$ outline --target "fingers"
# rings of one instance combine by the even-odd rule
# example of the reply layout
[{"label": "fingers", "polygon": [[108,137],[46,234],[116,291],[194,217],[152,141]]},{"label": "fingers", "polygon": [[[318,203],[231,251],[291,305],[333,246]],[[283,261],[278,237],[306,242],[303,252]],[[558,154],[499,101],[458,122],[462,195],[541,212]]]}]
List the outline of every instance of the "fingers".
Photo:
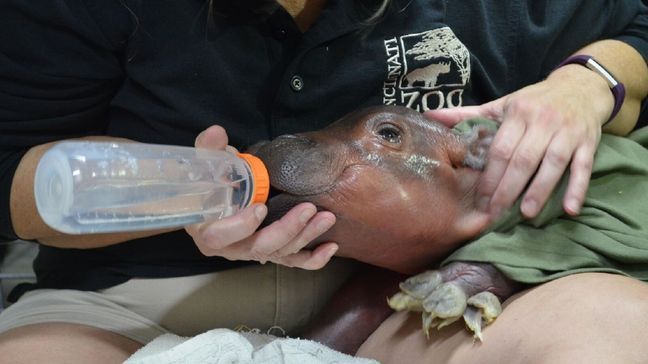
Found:
[{"label": "fingers", "polygon": [[315,206],[311,204],[300,204],[294,208],[281,218],[248,239],[249,248],[255,260],[263,261],[266,260],[274,260],[281,257],[299,252],[303,248],[310,242],[330,228],[335,222],[335,216],[329,212],[325,212],[317,213]]},{"label": "fingers", "polygon": [[[507,168],[502,176],[490,202],[490,208],[493,216],[498,216],[503,209],[512,206],[527,186],[529,180],[531,182],[522,202],[521,211],[524,216],[530,218],[536,216],[556,186],[571,159],[571,155],[576,146],[574,139],[567,138],[565,133],[557,133],[551,124],[560,119],[559,115],[547,110],[534,113],[514,113],[518,118],[507,120],[505,132],[502,136],[511,138],[510,144],[515,143],[516,138],[521,138],[513,151],[505,147],[503,153],[497,144],[492,150],[496,164],[502,164],[497,168]],[[493,180],[497,178],[497,169],[493,174]],[[521,129],[525,132],[520,136]],[[526,117],[527,122],[521,121]],[[492,178],[487,173],[487,178]],[[504,159],[510,156],[510,160]],[[482,191],[486,193],[491,191]]]},{"label": "fingers", "polygon": [[322,245],[313,251],[302,250],[306,245],[326,231],[335,223],[335,216],[329,212],[317,212],[315,206],[309,203],[303,203],[296,206],[280,219],[256,232],[267,212],[265,205],[258,205],[244,209],[240,213],[217,221],[186,227],[187,232],[191,235],[202,253],[208,256],[221,256],[231,260],[256,260],[262,262],[270,261],[306,269],[318,269],[324,266],[337,250],[337,245],[332,243]]},{"label": "fingers", "polygon": [[568,123],[558,116],[553,119],[535,119],[526,128],[520,123],[505,121],[490,149],[487,166],[483,174],[477,191],[478,195],[477,207],[483,211],[488,211],[493,218],[499,217],[502,211],[511,207],[526,188],[520,208],[523,217],[533,218],[539,214],[571,163],[569,182],[563,201],[564,211],[574,216],[579,213],[589,185],[597,139],[582,135],[579,131],[557,130],[552,131],[551,127],[545,126],[544,120],[556,120],[560,123]]},{"label": "fingers", "polygon": [[334,256],[338,249],[338,245],[332,242],[329,242],[319,245],[316,249],[311,251],[307,250],[303,250],[297,253],[289,255],[273,260],[273,262],[291,267],[297,267],[309,270],[315,270],[323,268],[330,260]]},{"label": "fingers", "polygon": [[481,114],[481,108],[478,106],[464,106],[466,107],[461,107],[446,109],[442,109],[426,111],[423,115],[430,120],[434,120],[440,122],[449,127],[451,127],[460,122],[464,120],[472,118],[477,117]]},{"label": "fingers", "polygon": [[564,199],[564,210],[569,214],[573,216],[579,214],[585,199],[591,175],[596,144],[587,143],[577,150],[573,158],[570,170],[571,174],[567,190]]},{"label": "fingers", "polygon": [[489,118],[495,120],[501,120],[501,113],[497,110],[500,110],[503,99],[499,99],[488,103],[477,106],[469,106],[432,110],[424,112],[423,115],[427,118],[431,120],[437,121],[449,127],[451,127],[464,120],[472,118],[483,117]]},{"label": "fingers", "polygon": [[[199,250],[206,256],[221,256],[231,260],[256,260],[262,262],[271,261],[286,265],[308,269],[318,269],[324,266],[339,248],[335,243],[322,244],[312,251],[303,250],[309,243],[329,229],[335,222],[335,216],[329,212],[318,212],[314,204],[304,203],[293,207],[285,216],[266,227],[257,231],[267,214],[267,206],[259,204],[245,208],[234,215],[217,220],[184,227],[195,242]],[[196,137],[195,146],[199,148],[237,152],[234,148],[227,145],[228,139],[225,130],[217,124],[203,131]]]},{"label": "fingers", "polygon": [[569,80],[553,77],[528,86],[490,103],[482,115],[500,120],[501,126],[491,145],[486,166],[477,190],[478,201],[477,206],[491,215],[491,219],[496,219],[501,211],[510,207],[523,192],[521,212],[526,218],[533,218],[539,214],[569,166],[571,172],[563,202],[564,210],[569,214],[578,214],[585,199],[591,173],[595,151],[601,136],[601,121],[604,117],[598,104],[600,100],[593,98],[576,78]]},{"label": "fingers", "polygon": [[[540,213],[543,202],[547,201],[560,180],[570,161],[572,152],[576,147],[576,140],[569,138],[567,134],[563,133],[555,136],[551,141],[543,159],[541,166],[523,198],[521,206],[521,212],[525,217],[530,218],[537,216]],[[584,187],[587,188],[587,179]]]},{"label": "fingers", "polygon": [[195,147],[199,148],[219,150],[225,149],[228,143],[228,138],[225,129],[218,125],[214,125],[202,131],[196,138],[195,141]]},{"label": "fingers", "polygon": [[215,256],[232,244],[240,241],[252,235],[261,224],[267,213],[267,208],[263,205],[253,205],[242,210],[237,214],[223,218],[219,220],[186,226],[185,229],[194,240],[200,251],[207,256]]},{"label": "fingers", "polygon": [[546,152],[539,170],[526,192],[521,205],[521,212],[527,218],[532,218],[538,215],[547,200],[548,200],[571,162],[570,173],[567,189],[563,198],[563,208],[565,212],[573,216],[578,215],[584,202],[591,175],[596,144],[588,140],[580,143],[583,139],[570,138],[568,134],[564,133],[557,135],[552,141]]},{"label": "fingers", "polygon": [[[525,123],[513,119],[503,124],[495,136],[489,150],[486,167],[482,175],[478,188],[477,207],[482,211],[487,211],[491,210],[491,199],[498,188],[512,158],[525,131],[526,127]],[[507,205],[503,205],[499,201],[500,205],[496,206],[495,210],[508,207]],[[499,215],[498,211],[494,211],[493,215]],[[502,199],[501,194],[498,198]]]}]

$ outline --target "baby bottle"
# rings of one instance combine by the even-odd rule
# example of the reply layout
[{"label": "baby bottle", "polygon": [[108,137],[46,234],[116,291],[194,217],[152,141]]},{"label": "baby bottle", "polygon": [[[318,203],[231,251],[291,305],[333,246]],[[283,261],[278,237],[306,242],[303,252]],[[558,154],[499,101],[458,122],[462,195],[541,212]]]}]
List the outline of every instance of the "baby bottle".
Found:
[{"label": "baby bottle", "polygon": [[80,234],[131,231],[175,227],[228,216],[255,202],[266,202],[269,189],[268,173],[261,160],[254,156],[242,153],[237,155],[224,151],[217,151],[178,146],[115,142],[68,141],[56,144],[43,155],[37,167],[35,177],[35,198],[38,211],[45,223],[54,229],[69,234]]}]

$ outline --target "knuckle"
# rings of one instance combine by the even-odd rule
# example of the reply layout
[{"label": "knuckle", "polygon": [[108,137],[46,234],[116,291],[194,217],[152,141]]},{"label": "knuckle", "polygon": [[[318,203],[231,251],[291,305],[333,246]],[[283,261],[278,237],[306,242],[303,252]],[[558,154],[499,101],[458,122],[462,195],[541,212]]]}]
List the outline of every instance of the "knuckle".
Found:
[{"label": "knuckle", "polygon": [[289,220],[286,218],[284,231],[291,237],[295,237],[303,230],[304,230],[308,223],[309,222],[295,221]]},{"label": "knuckle", "polygon": [[204,241],[210,239],[210,230],[208,229],[208,225],[203,225],[196,228],[191,236],[196,240]]},{"label": "knuckle", "polygon": [[229,261],[235,261],[248,260],[248,259],[240,254],[234,251],[226,250],[222,250],[217,252],[218,253],[213,255],[221,257]]},{"label": "knuckle", "polygon": [[313,259],[306,261],[302,266],[303,269],[308,270],[316,270],[320,269],[324,266],[324,262],[323,262],[316,260],[311,260]]},{"label": "knuckle", "polygon": [[582,171],[589,179],[589,174],[591,173],[593,166],[593,159],[589,158],[582,158],[574,162],[573,168]]},{"label": "knuckle", "polygon": [[273,260],[273,263],[279,264],[287,267],[292,268],[296,266],[296,264],[290,259],[275,259],[277,260]]},{"label": "knuckle", "polygon": [[268,228],[272,229],[278,232],[280,232],[280,236],[284,239],[289,240],[298,235],[301,230],[302,230],[304,226],[299,223],[295,223],[289,216],[286,215],[281,218],[273,223]]},{"label": "knuckle", "polygon": [[553,149],[551,149],[546,152],[545,157],[546,162],[552,165],[557,166],[564,166],[568,164],[571,159],[571,155],[567,152]]},{"label": "knuckle", "polygon": [[290,244],[292,245],[281,249],[275,253],[278,257],[286,257],[298,253],[301,249],[302,244]]},{"label": "knuckle", "polygon": [[207,256],[213,256],[211,249],[209,249],[203,245],[199,244],[197,244],[198,249],[202,255]]},{"label": "knuckle", "polygon": [[287,248],[289,248],[291,252],[298,251],[309,243],[310,239],[304,237],[300,237],[300,238],[294,240],[290,246]]},{"label": "knuckle", "polygon": [[221,255],[221,257],[229,261],[233,261],[240,260],[242,259],[229,255]]},{"label": "knuckle", "polygon": [[273,259],[277,259],[282,258],[291,254],[290,250],[289,250],[286,248],[282,248],[270,254],[270,257]]},{"label": "knuckle", "polygon": [[268,254],[257,247],[253,247],[250,251],[249,253],[250,259],[262,262],[265,262],[272,259],[272,254]]},{"label": "knuckle", "polygon": [[526,150],[521,150],[512,158],[511,163],[514,168],[527,170],[528,169],[533,169],[536,167],[536,163],[537,159],[533,152],[528,149],[524,149]]},{"label": "knuckle", "polygon": [[229,245],[219,237],[219,235],[211,233],[207,231],[200,234],[200,239],[201,245],[205,246],[210,249],[215,251],[223,248]]},{"label": "knuckle", "polygon": [[219,253],[219,249],[214,249],[208,245],[207,245],[203,243],[196,243],[197,247],[201,253],[202,254],[209,257],[212,256],[220,255]]},{"label": "knuckle", "polygon": [[495,160],[504,161],[508,161],[513,153],[514,147],[512,143],[506,141],[502,141],[492,145],[490,149],[490,157]]},{"label": "knuckle", "polygon": [[564,117],[564,113],[560,111],[551,105],[545,105],[538,109],[538,119],[542,122],[549,122],[559,120],[569,124],[570,118]]},{"label": "knuckle", "polygon": [[281,260],[285,255],[280,251],[276,251],[271,253],[266,256],[266,260],[272,261]]},{"label": "knuckle", "polygon": [[506,106],[508,113],[517,114],[527,114],[533,111],[536,107],[535,103],[526,98],[521,98],[518,97],[510,99]]},{"label": "knuckle", "polygon": [[196,225],[187,225],[189,226],[185,226],[184,229],[187,233],[189,235],[192,237],[194,237],[196,234],[197,230],[198,230]]}]

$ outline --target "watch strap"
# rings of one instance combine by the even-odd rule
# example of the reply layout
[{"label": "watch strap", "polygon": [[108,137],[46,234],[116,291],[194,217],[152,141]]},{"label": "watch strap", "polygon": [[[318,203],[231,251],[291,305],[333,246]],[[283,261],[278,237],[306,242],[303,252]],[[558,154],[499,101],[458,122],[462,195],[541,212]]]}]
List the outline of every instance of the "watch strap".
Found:
[{"label": "watch strap", "polygon": [[608,84],[614,97],[614,106],[611,114],[608,120],[603,125],[608,123],[617,115],[623,104],[625,99],[625,89],[624,84],[620,82],[604,67],[592,57],[588,55],[575,55],[568,58],[559,64],[557,68],[561,67],[568,64],[579,64],[584,66],[603,77]]}]

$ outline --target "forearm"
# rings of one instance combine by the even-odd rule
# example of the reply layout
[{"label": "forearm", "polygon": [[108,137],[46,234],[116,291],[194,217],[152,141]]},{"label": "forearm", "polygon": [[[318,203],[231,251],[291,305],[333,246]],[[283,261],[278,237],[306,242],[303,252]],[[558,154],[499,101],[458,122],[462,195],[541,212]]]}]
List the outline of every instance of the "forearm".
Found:
[{"label": "forearm", "polygon": [[[640,111],[642,101],[648,96],[648,67],[643,57],[631,46],[623,42],[615,40],[604,40],[589,45],[574,53],[590,55],[595,59],[614,75],[616,79],[623,83],[626,89],[626,94],[624,103],[616,117],[603,128],[604,132],[620,135],[626,135],[633,129],[636,124]],[[593,78],[601,76],[592,73]]]},{"label": "forearm", "polygon": [[[10,205],[10,212],[12,224],[15,232],[21,239],[38,241],[42,244],[64,248],[93,248],[111,245],[134,239],[158,234],[169,230],[157,230],[122,233],[79,235],[67,235],[54,230],[44,223],[37,211],[34,196],[34,177],[36,168],[41,157],[54,143],[48,143],[31,148],[23,157],[14,175],[11,188]],[[94,137],[88,139],[101,140],[117,140],[124,141],[124,139],[101,137]]]}]

